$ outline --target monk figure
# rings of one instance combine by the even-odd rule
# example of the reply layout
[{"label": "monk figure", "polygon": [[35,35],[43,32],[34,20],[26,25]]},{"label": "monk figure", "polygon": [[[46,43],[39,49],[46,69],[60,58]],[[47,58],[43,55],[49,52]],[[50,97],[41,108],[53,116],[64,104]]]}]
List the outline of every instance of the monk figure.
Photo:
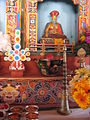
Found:
[{"label": "monk figure", "polygon": [[44,36],[47,37],[51,37],[49,38],[55,37],[59,37],[57,36],[63,35],[63,31],[61,26],[62,25],[57,22],[57,17],[59,14],[59,12],[55,10],[51,12],[50,11],[50,15],[52,19],[53,20],[49,23],[47,23],[45,30],[44,34],[45,32]]},{"label": "monk figure", "polygon": [[53,40],[55,44],[60,44],[69,43],[69,41],[66,36],[66,35],[63,34],[63,32],[61,24],[60,25],[57,21],[57,17],[59,14],[60,13],[56,10],[54,10],[50,12],[50,17],[51,15],[52,21],[48,23],[47,22],[45,29],[43,37],[42,35],[42,40],[41,41],[45,40],[44,41],[46,44],[49,39],[49,42],[51,38]]}]

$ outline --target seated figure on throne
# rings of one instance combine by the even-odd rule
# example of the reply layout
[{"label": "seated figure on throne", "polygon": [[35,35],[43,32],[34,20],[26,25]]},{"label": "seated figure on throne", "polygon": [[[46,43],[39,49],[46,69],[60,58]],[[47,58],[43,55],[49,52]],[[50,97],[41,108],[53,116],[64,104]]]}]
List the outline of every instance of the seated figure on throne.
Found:
[{"label": "seated figure on throne", "polygon": [[60,25],[57,21],[57,17],[59,14],[59,12],[55,10],[51,12],[50,11],[50,15],[52,19],[53,20],[49,23],[47,23],[45,30],[45,37],[53,37],[53,35],[62,35],[63,33],[63,29],[62,31],[61,23]]},{"label": "seated figure on throne", "polygon": [[63,33],[62,27],[61,24],[60,25],[57,21],[57,17],[59,14],[60,13],[56,10],[50,12],[50,17],[51,15],[52,21],[48,23],[47,23],[45,28],[44,35],[43,34],[42,39],[46,39],[44,40],[47,41],[51,38],[53,39],[55,44],[59,44],[57,43],[63,44],[65,39],[67,40],[67,43],[69,43],[69,39],[68,41],[67,38]]}]

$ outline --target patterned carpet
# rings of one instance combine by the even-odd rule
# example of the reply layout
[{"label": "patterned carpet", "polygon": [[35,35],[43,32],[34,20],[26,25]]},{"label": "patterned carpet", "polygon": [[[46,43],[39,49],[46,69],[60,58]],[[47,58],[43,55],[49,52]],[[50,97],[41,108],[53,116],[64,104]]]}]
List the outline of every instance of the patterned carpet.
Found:
[{"label": "patterned carpet", "polygon": [[72,113],[71,114],[66,116],[58,114],[56,110],[49,110],[39,111],[40,117],[39,115],[39,120],[90,120],[90,109],[84,110],[76,108],[77,109],[72,109]]}]

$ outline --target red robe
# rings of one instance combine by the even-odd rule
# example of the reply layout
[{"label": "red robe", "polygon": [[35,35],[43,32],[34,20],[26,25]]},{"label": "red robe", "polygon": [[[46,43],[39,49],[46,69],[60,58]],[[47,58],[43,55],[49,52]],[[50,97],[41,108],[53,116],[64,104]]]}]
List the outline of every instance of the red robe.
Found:
[{"label": "red robe", "polygon": [[52,35],[63,35],[63,31],[61,25],[59,23],[55,23],[51,22],[47,24],[45,30],[45,36],[48,37]]}]

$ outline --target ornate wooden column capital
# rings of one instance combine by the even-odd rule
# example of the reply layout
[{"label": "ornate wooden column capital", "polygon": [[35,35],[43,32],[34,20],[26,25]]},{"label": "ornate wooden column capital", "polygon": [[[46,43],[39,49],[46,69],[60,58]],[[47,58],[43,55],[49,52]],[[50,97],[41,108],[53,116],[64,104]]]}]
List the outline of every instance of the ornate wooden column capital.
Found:
[{"label": "ornate wooden column capital", "polygon": [[44,0],[27,0],[30,1],[32,3],[42,2]]},{"label": "ornate wooden column capital", "polygon": [[72,1],[75,5],[78,4],[79,4],[80,0],[72,0]]}]

